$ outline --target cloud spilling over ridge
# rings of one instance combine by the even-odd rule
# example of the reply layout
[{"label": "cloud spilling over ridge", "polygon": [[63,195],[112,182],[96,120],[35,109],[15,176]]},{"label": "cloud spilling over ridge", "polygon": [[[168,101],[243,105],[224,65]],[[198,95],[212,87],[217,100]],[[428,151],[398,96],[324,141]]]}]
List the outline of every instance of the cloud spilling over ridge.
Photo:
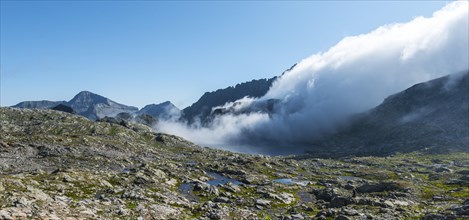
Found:
[{"label": "cloud spilling over ridge", "polygon": [[[157,128],[162,131],[182,136],[199,144],[214,146],[270,146],[256,150],[263,153],[281,150],[294,152],[293,149],[274,147],[295,146],[305,146],[325,133],[331,132],[350,115],[368,110],[382,102],[384,98],[420,82],[469,69],[468,20],[468,1],[456,1],[435,12],[431,18],[418,17],[409,22],[384,25],[369,33],[345,38],[325,52],[315,54],[301,61],[292,69],[277,79],[265,96],[258,99],[247,98],[226,104],[222,108],[232,107],[231,113],[218,115],[210,125],[203,127],[197,124],[188,126],[173,122],[164,122]],[[250,106],[259,106],[275,99],[272,111],[245,111]],[[244,149],[230,149],[239,151]]]}]

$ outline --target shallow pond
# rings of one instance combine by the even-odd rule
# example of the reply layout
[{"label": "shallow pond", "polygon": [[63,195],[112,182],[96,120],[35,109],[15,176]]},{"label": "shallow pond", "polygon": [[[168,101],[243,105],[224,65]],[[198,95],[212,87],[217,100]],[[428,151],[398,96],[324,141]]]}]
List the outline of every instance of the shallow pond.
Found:
[{"label": "shallow pond", "polygon": [[198,201],[198,197],[192,193],[193,187],[191,184],[187,183],[182,183],[178,188],[179,193],[180,193],[187,199],[192,202],[196,202]]},{"label": "shallow pond", "polygon": [[305,186],[309,184],[310,182],[311,181],[294,180],[295,179],[285,178],[279,178],[281,179],[276,179],[272,181],[283,184],[290,185],[296,184],[298,185]]},{"label": "shallow pond", "polygon": [[357,177],[351,176],[341,176],[337,177],[343,180],[348,181],[350,181],[358,180],[362,179]]},{"label": "shallow pond", "polygon": [[229,182],[235,185],[239,185],[242,184],[242,183],[235,179],[230,178],[226,177],[214,172],[207,172],[208,175],[214,179],[207,181],[206,182],[206,183],[216,186],[225,184]]},{"label": "shallow pond", "polygon": [[[207,173],[212,179],[205,182],[206,183],[215,186],[217,186],[225,184],[229,182],[235,185],[239,185],[242,184],[242,183],[234,179],[233,179],[226,177],[214,172],[207,172]],[[194,202],[198,202],[198,198],[193,192],[193,185],[189,183],[182,183],[178,188],[178,192],[184,196],[184,197],[190,201]]]}]

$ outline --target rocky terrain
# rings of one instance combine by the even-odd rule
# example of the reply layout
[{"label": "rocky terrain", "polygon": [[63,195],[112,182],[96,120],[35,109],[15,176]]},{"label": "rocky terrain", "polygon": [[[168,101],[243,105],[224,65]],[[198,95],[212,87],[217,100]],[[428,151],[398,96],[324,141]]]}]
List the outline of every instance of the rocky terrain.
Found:
[{"label": "rocky terrain", "polygon": [[93,122],[83,117],[54,110],[0,108],[0,219],[64,219],[68,218],[95,219],[302,219],[463,219],[469,216],[469,153],[465,152],[438,154],[423,150],[384,157],[346,157],[338,159],[315,158],[310,155],[276,157],[242,154],[200,147],[178,137],[154,132],[142,124],[127,123]]}]

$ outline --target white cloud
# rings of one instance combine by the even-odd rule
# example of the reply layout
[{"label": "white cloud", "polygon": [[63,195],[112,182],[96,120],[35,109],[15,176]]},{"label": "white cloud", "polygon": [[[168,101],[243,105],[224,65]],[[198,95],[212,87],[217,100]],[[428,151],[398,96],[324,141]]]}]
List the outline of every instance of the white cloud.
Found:
[{"label": "white cloud", "polygon": [[[281,104],[277,105],[275,113],[269,115],[265,113],[254,113],[218,116],[208,128],[192,127],[183,129],[174,125],[163,124],[160,128],[164,131],[180,135],[198,143],[225,144],[243,144],[258,145],[262,143],[275,143],[282,146],[307,144],[325,132],[332,131],[336,125],[352,114],[364,111],[378,105],[385,98],[414,84],[449,74],[469,70],[468,19],[468,1],[456,1],[435,12],[431,18],[418,17],[409,22],[384,25],[367,34],[347,37],[325,52],[315,54],[301,61],[291,70],[275,81],[268,93],[260,99],[244,99],[237,102],[249,104],[274,99],[280,100]],[[244,108],[245,104],[236,105]]]}]

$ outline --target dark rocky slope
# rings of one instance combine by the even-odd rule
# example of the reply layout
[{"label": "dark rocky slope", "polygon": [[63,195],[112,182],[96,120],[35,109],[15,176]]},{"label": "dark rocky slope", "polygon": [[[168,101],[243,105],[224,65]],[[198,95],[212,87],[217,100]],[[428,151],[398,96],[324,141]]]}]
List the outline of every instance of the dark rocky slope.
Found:
[{"label": "dark rocky slope", "polygon": [[358,155],[386,155],[398,152],[408,152],[426,148],[431,148],[436,151],[464,151],[469,152],[469,72],[462,74],[454,74],[415,85],[401,92],[386,98],[382,104],[365,113],[355,116],[350,124],[337,133],[319,141],[313,147],[316,153],[328,152],[332,155],[341,156],[353,154]]},{"label": "dark rocky slope", "polygon": [[212,112],[212,108],[223,105],[228,102],[233,102],[237,100],[247,96],[252,97],[260,97],[266,94],[273,82],[278,77],[274,77],[269,79],[265,79],[253,80],[249,82],[240,83],[235,86],[231,86],[224,89],[220,89],[216,91],[210,92],[206,92],[199,100],[183,110],[182,118],[188,122],[188,123],[192,123],[198,119],[203,123],[210,121],[210,117]]}]

